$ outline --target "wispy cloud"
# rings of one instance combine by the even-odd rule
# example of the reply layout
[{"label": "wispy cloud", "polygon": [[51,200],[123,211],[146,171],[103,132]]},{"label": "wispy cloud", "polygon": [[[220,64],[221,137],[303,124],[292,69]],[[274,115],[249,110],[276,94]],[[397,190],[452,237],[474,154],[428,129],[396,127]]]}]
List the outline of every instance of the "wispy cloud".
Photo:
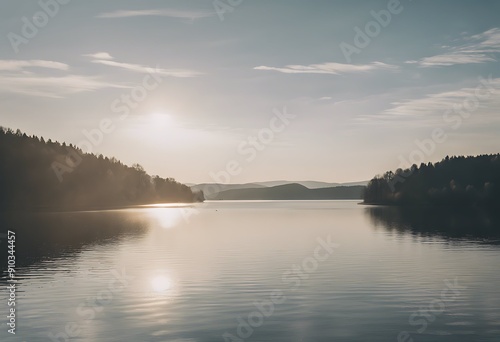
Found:
[{"label": "wispy cloud", "polygon": [[[10,93],[53,98],[63,98],[69,95],[82,92],[96,91],[101,89],[112,88],[130,88],[130,86],[106,80],[99,76],[94,76],[67,74],[67,72],[70,68],[68,64],[53,61],[39,60],[0,60],[0,93]],[[202,74],[192,70],[151,68],[143,65],[117,62],[108,52],[96,52],[98,53],[88,54],[83,56],[93,58],[92,63],[100,64],[140,73],[149,73],[154,72],[162,75],[176,77],[193,77]],[[40,73],[35,70],[27,70],[31,68],[42,68],[53,70],[64,71],[63,75],[54,73],[47,75],[48,72]]]},{"label": "wispy cloud", "polygon": [[452,52],[445,54],[438,55],[424,58],[418,61],[408,61],[407,64],[418,64],[422,67],[448,66],[459,64],[473,64],[489,62],[495,61],[495,59],[485,54],[479,53],[472,51],[467,52]]},{"label": "wispy cloud", "polygon": [[124,18],[146,16],[157,16],[174,18],[183,19],[188,19],[192,20],[199,19],[207,17],[214,15],[214,13],[205,12],[199,11],[177,10],[173,9],[151,9],[149,10],[119,10],[111,12],[102,13],[96,16],[99,18]]},{"label": "wispy cloud", "polygon": [[110,60],[114,59],[109,53],[105,52],[100,52],[92,54],[87,54],[83,56],[90,57],[96,59],[106,60]]},{"label": "wispy cloud", "polygon": [[427,67],[448,66],[460,64],[476,64],[496,61],[496,59],[493,55],[500,52],[500,28],[494,28],[480,34],[464,37],[462,44],[454,47],[446,46],[442,48],[447,51],[441,54],[416,60],[408,61],[405,63],[413,64],[417,64],[421,67]]},{"label": "wispy cloud", "polygon": [[[11,93],[52,98],[63,98],[71,94],[82,92],[94,91],[106,88],[127,88],[129,87],[108,82],[97,76],[91,76],[77,75],[64,73],[63,75],[57,74],[47,75],[47,73],[42,74],[32,70],[26,70],[33,68],[41,68],[66,72],[70,69],[69,65],[61,62],[42,60],[0,60],[0,93]],[[101,53],[96,54],[102,58],[110,57],[109,54]]]},{"label": "wispy cloud", "polygon": [[393,65],[387,64],[380,62],[375,62],[363,65],[359,65],[336,63],[332,62],[330,63],[303,65],[288,65],[284,67],[278,67],[260,66],[253,68],[256,70],[275,71],[283,73],[296,74],[331,74],[335,75],[349,73],[360,73],[378,70],[396,70],[400,67]]},{"label": "wispy cloud", "polygon": [[83,92],[95,91],[100,89],[109,88],[129,88],[128,86],[124,86],[104,81],[100,77],[77,75],[68,75],[57,77],[48,77],[44,75],[0,75],[0,93],[12,93],[52,98],[63,98],[68,95]]},{"label": "wispy cloud", "polygon": [[110,54],[103,52],[95,54],[87,55],[98,59],[91,60],[93,64],[94,63],[114,67],[140,73],[149,73],[153,72],[161,75],[175,77],[183,78],[190,77],[195,77],[201,75],[202,73],[193,70],[183,69],[172,69],[152,68],[148,66],[137,64],[119,62],[112,60],[113,58]]},{"label": "wispy cloud", "polygon": [[0,60],[0,71],[21,71],[27,68],[31,68],[35,67],[62,70],[68,70],[70,67],[66,64],[58,62],[43,60]]},{"label": "wispy cloud", "polygon": [[365,115],[360,117],[360,121],[373,120],[400,120],[423,121],[442,120],[442,116],[448,111],[463,107],[465,99],[473,99],[478,102],[478,108],[490,108],[495,111],[500,103],[499,97],[500,93],[500,78],[488,79],[489,89],[482,89],[481,93],[488,91],[490,95],[486,98],[482,99],[477,99],[477,88],[466,87],[455,90],[436,93],[426,95],[420,98],[392,102],[391,107],[378,114],[373,114]]}]

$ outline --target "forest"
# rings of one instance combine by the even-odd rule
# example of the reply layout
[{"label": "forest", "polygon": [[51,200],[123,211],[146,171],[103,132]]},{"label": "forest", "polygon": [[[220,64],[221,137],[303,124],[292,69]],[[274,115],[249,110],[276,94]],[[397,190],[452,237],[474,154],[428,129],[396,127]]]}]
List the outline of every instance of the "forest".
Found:
[{"label": "forest", "polygon": [[417,165],[413,165],[410,169],[399,169],[394,172],[390,171],[371,180],[364,191],[364,204],[421,205],[473,206],[484,207],[498,207],[500,203],[500,153],[492,155],[467,156],[459,156],[447,157],[440,162]]},{"label": "forest", "polygon": [[32,208],[40,209],[49,208],[88,208],[174,202],[195,202],[204,200],[202,192],[192,192],[189,187],[176,181],[172,178],[164,178],[148,175],[141,165],[135,164],[130,167],[116,159],[84,152],[72,144],[60,143],[49,140],[45,141],[43,137],[29,136],[19,130],[15,131],[9,128],[0,127],[0,210],[6,210]]}]

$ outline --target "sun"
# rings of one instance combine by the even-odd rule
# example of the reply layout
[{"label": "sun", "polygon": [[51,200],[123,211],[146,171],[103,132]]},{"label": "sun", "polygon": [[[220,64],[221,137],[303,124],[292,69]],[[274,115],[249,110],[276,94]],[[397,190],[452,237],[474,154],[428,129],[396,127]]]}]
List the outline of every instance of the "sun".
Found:
[{"label": "sun", "polygon": [[154,277],[151,281],[151,286],[154,291],[160,293],[168,291],[171,287],[172,286],[171,281],[169,278],[163,275],[161,275]]},{"label": "sun", "polygon": [[172,123],[172,119],[170,115],[168,113],[164,112],[154,112],[150,114],[148,120],[153,127],[158,128],[164,128],[168,126]]}]

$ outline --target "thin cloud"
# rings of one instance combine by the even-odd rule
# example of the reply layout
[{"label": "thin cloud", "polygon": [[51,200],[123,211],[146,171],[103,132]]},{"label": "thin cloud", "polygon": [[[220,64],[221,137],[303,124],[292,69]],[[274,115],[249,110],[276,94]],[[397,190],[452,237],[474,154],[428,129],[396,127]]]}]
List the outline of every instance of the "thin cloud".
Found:
[{"label": "thin cloud", "polygon": [[110,60],[114,59],[109,53],[105,52],[100,52],[92,54],[87,54],[83,56],[90,57],[96,59],[106,60]]},{"label": "thin cloud", "polygon": [[[421,98],[392,102],[391,107],[378,114],[365,115],[360,117],[360,121],[373,120],[436,120],[434,119],[442,120],[442,116],[448,111],[458,108],[462,108],[465,100],[469,98],[475,99],[478,103],[478,109],[487,107],[493,109],[497,108],[500,103],[498,97],[500,94],[500,78],[489,79],[490,97],[482,99],[477,98],[477,88],[473,88],[467,87],[451,91],[429,94]],[[486,89],[482,89],[480,93],[485,93]]]},{"label": "thin cloud", "polygon": [[288,65],[284,67],[278,67],[260,66],[253,68],[257,70],[274,71],[291,74],[331,74],[336,75],[348,73],[360,73],[378,70],[398,70],[398,66],[386,64],[381,62],[375,62],[363,65],[359,65],[336,63],[332,62],[330,63],[303,65]]},{"label": "thin cloud", "polygon": [[152,9],[150,10],[120,10],[98,14],[96,17],[99,18],[125,18],[147,16],[155,16],[175,18],[182,19],[188,19],[192,20],[204,18],[212,16],[215,13],[211,13],[198,11],[177,10],[171,9]]},{"label": "thin cloud", "polygon": [[67,75],[59,77],[50,77],[39,75],[8,75],[4,76],[0,75],[0,93],[11,93],[52,98],[63,98],[69,95],[77,93],[94,91],[106,88],[131,88],[129,87],[107,82],[98,77],[78,75]]},{"label": "thin cloud", "polygon": [[421,59],[418,63],[421,67],[448,66],[459,64],[477,64],[496,61],[495,59],[489,56],[484,54],[471,51],[472,52],[454,52],[446,54],[438,55]]},{"label": "thin cloud", "polygon": [[500,28],[494,28],[480,34],[463,37],[464,41],[461,45],[453,47],[445,46],[442,48],[449,50],[441,54],[416,60],[408,61],[405,63],[412,64],[417,64],[421,67],[429,67],[450,66],[460,64],[477,64],[491,62],[495,62],[496,60],[493,55],[500,52]]},{"label": "thin cloud", "polygon": [[180,69],[169,69],[153,68],[146,66],[138,64],[124,63],[111,60],[96,59],[91,62],[94,63],[114,67],[124,69],[135,72],[144,73],[155,73],[166,76],[177,77],[181,78],[192,77],[196,77],[202,74],[194,70]]},{"label": "thin cloud", "polygon": [[0,71],[21,71],[27,68],[34,68],[32,67],[44,68],[60,70],[68,70],[69,66],[66,64],[58,62],[43,60],[0,60]]},{"label": "thin cloud", "polygon": [[[100,90],[106,88],[130,88],[129,86],[125,86],[106,81],[98,76],[88,76],[82,75],[53,73],[48,75],[47,72],[37,74],[36,70],[28,70],[34,68],[41,68],[50,70],[65,71],[70,69],[68,64],[53,61],[41,60],[0,60],[0,93],[9,93],[52,98],[63,98],[71,94]],[[107,58],[112,58],[108,53],[99,53],[92,56],[96,57]]]}]

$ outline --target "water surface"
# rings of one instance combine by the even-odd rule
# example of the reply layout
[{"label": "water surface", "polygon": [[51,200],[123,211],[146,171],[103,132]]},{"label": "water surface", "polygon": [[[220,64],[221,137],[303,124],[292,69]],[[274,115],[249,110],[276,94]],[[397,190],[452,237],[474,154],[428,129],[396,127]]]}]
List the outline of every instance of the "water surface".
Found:
[{"label": "water surface", "polygon": [[[446,212],[418,213],[391,208],[359,206],[355,201],[288,201],[210,202],[189,206],[150,206],[104,211],[10,215],[2,218],[2,226],[17,232],[17,323],[16,336],[8,335],[5,323],[0,331],[1,341],[64,341],[72,333],[71,341],[225,341],[354,341],[395,341],[409,337],[416,341],[498,341],[500,337],[500,250],[498,244],[499,220],[484,213],[467,213],[464,217]],[[1,291],[0,302],[7,303],[7,292]],[[7,283],[3,275],[1,287]],[[3,239],[0,248],[7,248]]]}]

